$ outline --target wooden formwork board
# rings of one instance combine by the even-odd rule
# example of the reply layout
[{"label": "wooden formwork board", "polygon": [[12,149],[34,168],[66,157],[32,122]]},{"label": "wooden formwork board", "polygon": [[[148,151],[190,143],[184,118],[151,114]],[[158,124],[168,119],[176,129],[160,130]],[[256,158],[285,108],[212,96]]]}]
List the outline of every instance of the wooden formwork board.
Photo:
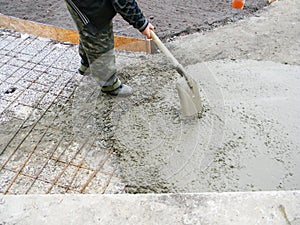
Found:
[{"label": "wooden formwork board", "polygon": [[[77,44],[79,43],[79,37],[77,31],[58,27],[26,20],[4,15],[0,13],[0,27],[13,30],[20,32],[24,32],[32,35],[51,39],[56,40],[62,42],[67,42]],[[115,48],[119,50],[131,51],[136,52],[140,52],[153,53],[152,44],[150,40],[144,40],[136,38],[125,37],[121,36],[115,36]]]}]

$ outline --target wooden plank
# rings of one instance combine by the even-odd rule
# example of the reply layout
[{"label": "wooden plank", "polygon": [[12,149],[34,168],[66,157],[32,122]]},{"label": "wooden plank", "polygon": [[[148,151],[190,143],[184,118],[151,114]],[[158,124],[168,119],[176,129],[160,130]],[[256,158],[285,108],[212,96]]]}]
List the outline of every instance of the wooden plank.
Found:
[{"label": "wooden plank", "polygon": [[[9,16],[4,15],[0,13],[0,27],[30,34],[35,36],[47,38],[58,41],[63,42],[67,42],[75,44],[79,44],[79,39],[77,31],[40,23],[21,19]],[[121,36],[115,36],[115,48],[119,50],[131,51],[136,52],[141,52],[152,53],[153,46],[150,40],[144,40],[140,39]]]}]

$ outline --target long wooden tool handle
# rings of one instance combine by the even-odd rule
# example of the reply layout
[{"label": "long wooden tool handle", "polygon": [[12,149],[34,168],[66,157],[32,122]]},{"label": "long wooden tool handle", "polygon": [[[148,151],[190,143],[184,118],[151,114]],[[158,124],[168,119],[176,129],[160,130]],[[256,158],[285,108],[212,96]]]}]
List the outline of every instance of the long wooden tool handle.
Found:
[{"label": "long wooden tool handle", "polygon": [[161,51],[169,58],[175,68],[176,67],[180,64],[179,63],[176,59],[166,47],[161,41],[158,37],[154,32],[155,31],[150,30],[150,34],[152,39],[156,44]]},{"label": "long wooden tool handle", "polygon": [[179,74],[185,78],[189,86],[192,88],[192,84],[191,84],[189,76],[187,74],[182,66],[177,60],[166,47],[161,41],[158,37],[154,32],[155,31],[150,30],[150,34],[152,39],[158,47],[167,57],[172,63],[175,68]]}]

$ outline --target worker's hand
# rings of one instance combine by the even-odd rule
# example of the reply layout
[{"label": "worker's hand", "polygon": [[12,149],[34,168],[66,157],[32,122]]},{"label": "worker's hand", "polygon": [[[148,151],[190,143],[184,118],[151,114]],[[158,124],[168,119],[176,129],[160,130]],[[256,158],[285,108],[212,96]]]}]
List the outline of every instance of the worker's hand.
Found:
[{"label": "worker's hand", "polygon": [[154,30],[154,26],[150,23],[148,25],[142,33],[144,35],[149,39],[151,39],[150,32],[150,30]]}]

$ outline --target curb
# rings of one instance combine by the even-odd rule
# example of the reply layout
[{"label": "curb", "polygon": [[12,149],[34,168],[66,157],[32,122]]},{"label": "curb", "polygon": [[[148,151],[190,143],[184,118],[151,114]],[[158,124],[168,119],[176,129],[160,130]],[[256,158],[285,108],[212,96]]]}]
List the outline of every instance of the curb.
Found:
[{"label": "curb", "polygon": [[166,225],[170,224],[175,225],[214,224],[218,225],[263,224],[275,225],[288,224],[298,225],[300,221],[299,207],[300,203],[299,199],[300,193],[297,191],[275,192],[269,192],[210,193],[192,194],[166,194],[156,195],[154,194],[142,195],[38,195],[0,196],[0,223],[7,224],[20,224],[29,225],[46,223],[50,225],[63,224],[71,224],[75,225],[88,224],[92,225],[101,224],[120,225],[118,224],[156,225],[161,224]]}]

